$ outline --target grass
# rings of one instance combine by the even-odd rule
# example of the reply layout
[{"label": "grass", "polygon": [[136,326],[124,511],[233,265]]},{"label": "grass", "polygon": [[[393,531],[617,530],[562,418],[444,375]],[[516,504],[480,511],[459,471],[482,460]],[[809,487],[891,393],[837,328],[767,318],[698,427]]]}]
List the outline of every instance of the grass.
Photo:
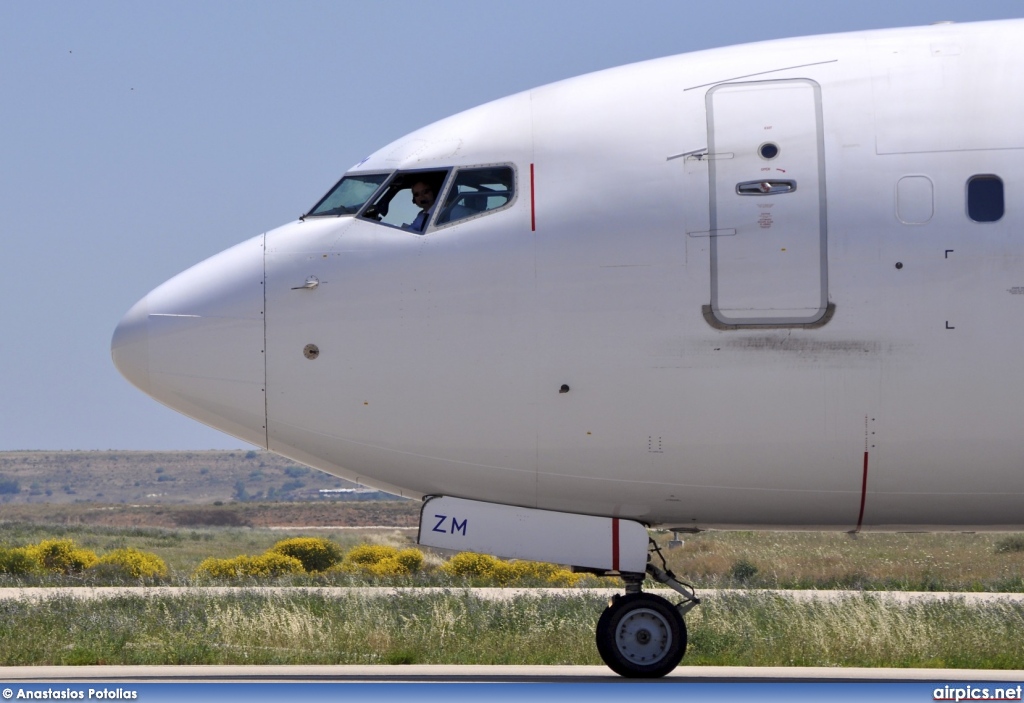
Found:
[{"label": "grass", "polygon": [[[20,546],[52,538],[71,538],[79,546],[101,554],[118,549],[129,547],[156,554],[166,562],[171,572],[168,582],[178,584],[188,583],[189,576],[206,557],[230,558],[243,554],[261,554],[281,540],[301,536],[326,536],[336,542],[346,551],[359,544],[371,541],[397,545],[407,545],[410,541],[409,531],[398,529],[331,530],[277,530],[254,528],[206,528],[186,529],[51,525],[45,525],[7,522],[0,524],[0,546]],[[40,583],[49,583],[51,576],[41,577]],[[0,586],[9,584],[0,574]]]},{"label": "grass", "polygon": [[[414,591],[384,598],[351,593],[336,597],[303,591],[270,594],[245,588],[218,597],[198,590],[170,596],[0,601],[0,665],[61,664],[356,664],[361,663],[600,664],[592,631],[606,602],[603,596],[579,591],[486,602],[462,588],[493,583],[444,575],[435,568],[414,576],[388,579],[343,574],[246,581],[250,585],[440,585],[452,589],[445,593]],[[969,604],[960,599],[899,604],[873,596],[871,590],[1024,591],[1024,534],[858,534],[802,532],[710,532],[683,536],[683,546],[668,550],[668,533],[655,534],[673,572],[701,588],[856,589],[866,593],[830,600],[802,601],[756,590],[716,593],[687,616],[690,644],[684,664],[979,668],[1024,668],[1024,606],[1005,603]],[[341,483],[265,454],[255,453],[75,453],[0,453],[0,480],[19,480],[22,492],[4,498],[0,546],[19,546],[64,537],[100,554],[129,547],[155,553],[167,562],[171,573],[155,583],[193,586],[192,572],[205,558],[261,554],[283,538],[327,535],[346,551],[366,541],[410,547],[419,508],[416,502],[232,501],[240,480],[251,496],[292,496]],[[101,573],[79,576],[0,577],[0,586],[120,585]],[[384,529],[334,530],[302,526],[395,525]],[[439,566],[444,556],[427,553],[427,566]],[[202,494],[201,506],[185,503]]]},{"label": "grass", "polygon": [[280,596],[246,591],[217,598],[199,594],[176,597],[128,597],[86,602],[60,597],[41,605],[24,602],[0,602],[0,665],[59,664],[177,664],[488,663],[567,663],[577,661],[595,663],[591,633],[599,605],[593,598],[518,598],[511,602],[493,603],[481,601],[466,592],[397,596],[388,598],[349,596],[334,599],[308,594]]},{"label": "grass", "polygon": [[138,504],[104,504],[85,502],[58,505],[42,503],[21,504],[1,502],[0,507],[7,522],[44,526],[59,525],[71,528],[91,526],[124,527],[200,528],[209,527],[281,527],[393,526],[400,528],[416,528],[420,506],[416,501],[358,500],[318,500],[297,502],[224,502],[220,504],[163,504],[142,502]]},{"label": "grass", "polygon": [[855,535],[823,532],[709,532],[682,536],[684,546],[667,550],[668,535],[657,536],[671,569],[681,577],[700,587],[711,588],[852,589],[863,590],[1024,592],[1024,545],[1024,536],[992,533],[868,533]]},{"label": "grass", "polygon": [[[459,589],[441,593],[405,593],[385,598],[350,594],[335,598],[307,592],[274,596],[250,590],[219,598],[195,592],[173,597],[122,597],[91,601],[57,598],[40,603],[0,601],[0,665],[165,664],[360,664],[392,663],[527,664],[600,664],[592,631],[606,600],[574,590],[563,596],[523,596],[504,601],[485,601]],[[827,602],[800,603],[772,594],[736,593],[709,599],[687,617],[691,640],[685,664],[707,665],[1016,668],[1024,667],[1024,606],[1004,603],[970,605],[961,600],[898,605],[865,594]]]},{"label": "grass", "polygon": [[963,599],[916,601],[906,604],[888,602],[866,593],[830,601],[799,602],[771,593],[739,592],[722,594],[692,611],[687,622],[691,635],[690,664],[756,666],[916,667],[927,668],[1016,669],[1024,667],[1024,605],[1017,603],[967,604]]},{"label": "grass", "polygon": [[997,541],[995,549],[997,553],[1024,552],[1024,535],[1011,535],[1006,537],[1002,538]]},{"label": "grass", "polygon": [[[987,533],[894,534],[872,533],[857,535],[816,532],[709,532],[684,536],[683,547],[667,549],[669,534],[655,534],[672,569],[678,576],[700,588],[820,589],[1024,592],[1024,535]],[[20,546],[52,538],[72,538],[78,545],[101,554],[128,547],[155,553],[167,563],[171,573],[162,583],[189,586],[194,569],[207,557],[230,558],[243,554],[259,555],[280,540],[301,536],[327,536],[346,551],[365,542],[387,544],[401,548],[412,546],[415,531],[397,528],[341,530],[242,528],[235,527],[161,528],[49,525],[0,521],[0,546]],[[494,584],[481,579],[463,580],[438,574],[434,568],[448,556],[428,553],[425,573],[391,582],[397,585],[485,586]],[[0,575],[0,585],[75,585],[83,582],[71,577],[37,576],[30,582]],[[340,585],[367,583],[367,579],[339,574],[331,579],[292,578],[281,583],[329,583]],[[105,585],[95,580],[88,585]]]},{"label": "grass", "polygon": [[[480,600],[462,587],[495,584],[452,577],[433,569],[424,574],[383,580],[348,574],[246,581],[250,585],[443,585],[446,592],[411,591],[381,598],[349,592],[339,597],[306,591],[268,593],[243,587],[226,596],[193,590],[174,596],[121,596],[97,601],[58,597],[43,601],[0,600],[0,665],[61,664],[357,664],[362,663],[599,664],[592,630],[607,601],[601,595],[573,590],[562,596],[534,595],[495,601]],[[685,536],[683,547],[667,549],[668,534],[657,535],[672,570],[701,588],[855,588],[866,592],[830,600],[802,601],[758,590],[716,593],[687,616],[691,644],[684,663],[702,665],[1024,668],[1024,605],[1001,602],[974,604],[958,599],[900,604],[871,595],[870,590],[1024,591],[1024,536],[989,534],[867,534],[719,532]],[[400,529],[327,531],[248,528],[167,529],[25,524],[0,522],[0,545],[17,546],[61,536],[102,554],[125,546],[156,553],[170,564],[171,574],[157,583],[195,585],[191,573],[204,558],[259,554],[280,540],[296,536],[327,535],[346,550],[368,541],[403,547],[410,545],[413,533]],[[107,585],[98,577],[46,575],[28,578],[0,577],[0,586],[53,585]],[[442,557],[428,553],[427,562],[437,567]]]}]

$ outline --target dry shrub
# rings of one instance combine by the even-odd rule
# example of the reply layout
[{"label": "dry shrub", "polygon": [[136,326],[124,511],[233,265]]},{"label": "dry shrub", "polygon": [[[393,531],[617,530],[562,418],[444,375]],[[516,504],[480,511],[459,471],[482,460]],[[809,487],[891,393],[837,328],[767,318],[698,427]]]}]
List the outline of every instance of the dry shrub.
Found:
[{"label": "dry shrub", "polygon": [[730,574],[733,579],[738,582],[745,583],[753,579],[757,574],[759,570],[757,566],[752,562],[746,559],[739,559],[733,565],[730,570]]},{"label": "dry shrub", "polygon": [[504,561],[489,555],[467,552],[462,552],[453,557],[440,568],[443,572],[456,577],[488,581],[501,586],[507,586],[523,581],[542,581],[553,585],[568,586],[577,585],[584,576],[552,564],[526,561]]},{"label": "dry shrub", "polygon": [[424,557],[420,550],[412,548],[401,550],[389,545],[373,544],[365,544],[352,548],[337,569],[347,573],[355,573],[378,577],[406,576],[418,572],[422,566]]},{"label": "dry shrub", "polygon": [[77,548],[72,539],[55,539],[42,541],[38,544],[27,547],[28,552],[44,570],[66,574],[75,574],[80,573],[96,563],[98,559],[97,555],[90,550]]},{"label": "dry shrub", "polygon": [[201,578],[232,580],[242,578],[270,578],[296,574],[317,573],[329,570],[341,561],[342,552],[339,546],[326,538],[300,537],[280,541],[264,554],[257,556],[242,555],[229,559],[208,558],[201,563],[194,572],[194,576]]},{"label": "dry shrub", "polygon": [[38,562],[31,553],[27,547],[6,548],[0,547],[0,574],[17,575],[27,575],[37,571],[40,567]]},{"label": "dry shrub", "polygon": [[452,557],[448,562],[441,567],[442,571],[452,576],[468,578],[489,576],[498,560],[494,556],[470,552],[461,552]]},{"label": "dry shrub", "polygon": [[183,527],[204,526],[249,526],[248,522],[241,517],[238,512],[230,509],[222,509],[213,508],[209,509],[187,509],[172,515],[175,525]]},{"label": "dry shrub", "polygon": [[250,559],[250,557],[238,557],[231,559],[225,559],[210,557],[201,562],[192,575],[199,578],[222,579],[234,579],[240,576],[241,559]]},{"label": "dry shrub", "polygon": [[305,573],[302,564],[297,558],[274,552],[268,552],[256,557],[243,555],[230,559],[208,558],[201,563],[194,572],[194,576],[201,578],[231,580],[248,577],[266,578]]},{"label": "dry shrub", "polygon": [[414,573],[419,571],[423,564],[424,560],[424,555],[420,550],[412,548],[401,550],[394,556],[396,560],[407,573]]},{"label": "dry shrub", "polygon": [[998,540],[995,546],[995,553],[1007,553],[1024,552],[1024,535],[1018,535],[1009,536]]},{"label": "dry shrub", "polygon": [[281,541],[275,544],[268,552],[280,554],[298,559],[306,572],[313,573],[325,571],[341,561],[344,555],[340,546],[327,538],[305,537],[299,537]]},{"label": "dry shrub", "polygon": [[101,557],[91,568],[123,576],[132,579],[150,578],[167,576],[168,570],[166,563],[157,555],[132,548],[122,548],[109,553]]},{"label": "dry shrub", "polygon": [[252,558],[249,564],[249,576],[260,577],[273,577],[304,573],[303,563],[295,557],[273,552],[268,552],[259,556]]},{"label": "dry shrub", "polygon": [[348,552],[344,557],[344,561],[353,564],[366,565],[375,564],[387,559],[392,558],[397,554],[398,550],[394,546],[379,544],[363,544],[355,547]]}]

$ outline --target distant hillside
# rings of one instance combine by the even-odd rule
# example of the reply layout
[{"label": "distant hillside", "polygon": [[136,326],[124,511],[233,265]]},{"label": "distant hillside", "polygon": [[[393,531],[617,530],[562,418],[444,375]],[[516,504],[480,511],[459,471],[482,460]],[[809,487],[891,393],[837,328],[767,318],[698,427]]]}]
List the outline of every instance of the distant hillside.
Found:
[{"label": "distant hillside", "polygon": [[[366,490],[341,492],[336,489],[358,489],[355,484],[303,466],[267,452],[250,451],[144,452],[113,451],[0,452],[0,504],[44,503],[49,504],[89,503],[116,504],[213,504],[217,502],[267,502],[282,501],[396,499],[390,495]],[[320,490],[334,490],[329,494],[322,494]]]}]

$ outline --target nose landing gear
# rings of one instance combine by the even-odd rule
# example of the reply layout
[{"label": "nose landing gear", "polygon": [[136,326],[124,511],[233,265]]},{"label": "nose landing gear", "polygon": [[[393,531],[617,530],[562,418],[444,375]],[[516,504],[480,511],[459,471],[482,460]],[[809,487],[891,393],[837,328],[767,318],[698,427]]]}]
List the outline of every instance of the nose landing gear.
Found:
[{"label": "nose landing gear", "polygon": [[604,663],[619,675],[629,678],[653,678],[665,676],[679,664],[685,653],[687,642],[687,632],[683,615],[700,603],[692,588],[677,581],[672,573],[648,563],[647,572],[654,580],[664,583],[684,596],[685,600],[676,606],[663,597],[640,591],[645,574],[625,573],[620,575],[626,583],[626,595],[615,595],[598,621],[596,632],[596,645]]},{"label": "nose landing gear", "polygon": [[[461,551],[473,551],[520,559],[527,559],[573,565],[575,571],[604,575],[619,575],[625,582],[625,595],[615,597],[599,620],[596,631],[596,644],[603,660],[612,670],[625,677],[660,677],[669,673],[681,661],[687,645],[687,634],[683,616],[700,602],[690,585],[679,582],[667,567],[666,560],[644,524],[632,519],[592,516],[484,502],[446,496],[431,496],[424,499],[417,540],[422,545]],[[684,596],[677,606],[659,596],[642,592],[643,581],[647,576]],[[652,563],[652,552],[660,558],[661,569]]]},{"label": "nose landing gear", "polygon": [[637,592],[622,596],[616,595],[597,623],[596,645],[603,661],[614,671],[622,676],[632,678],[665,676],[677,666],[685,653],[687,638],[685,623],[677,608],[664,598],[647,593]]}]

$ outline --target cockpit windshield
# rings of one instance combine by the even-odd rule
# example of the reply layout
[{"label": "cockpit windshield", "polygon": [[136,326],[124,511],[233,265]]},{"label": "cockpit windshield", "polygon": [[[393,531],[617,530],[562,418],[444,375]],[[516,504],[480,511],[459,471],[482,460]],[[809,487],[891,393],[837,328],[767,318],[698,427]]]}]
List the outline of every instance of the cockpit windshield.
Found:
[{"label": "cockpit windshield", "polygon": [[353,174],[347,174],[317,204],[305,217],[356,215],[361,219],[418,234],[509,208],[514,200],[516,188],[515,171],[513,165],[491,165]]},{"label": "cockpit windshield", "polygon": [[464,168],[457,171],[454,183],[450,187],[444,204],[436,221],[437,225],[455,222],[505,208],[513,199],[515,192],[515,174],[510,165],[478,168]]},{"label": "cockpit windshield", "polygon": [[350,215],[355,214],[378,189],[390,174],[386,173],[360,174],[346,176],[325,196],[305,217]]},{"label": "cockpit windshield", "polygon": [[362,212],[360,218],[419,234],[424,233],[428,226],[438,197],[442,192],[448,173],[448,168],[443,170],[423,170],[399,172]]}]

